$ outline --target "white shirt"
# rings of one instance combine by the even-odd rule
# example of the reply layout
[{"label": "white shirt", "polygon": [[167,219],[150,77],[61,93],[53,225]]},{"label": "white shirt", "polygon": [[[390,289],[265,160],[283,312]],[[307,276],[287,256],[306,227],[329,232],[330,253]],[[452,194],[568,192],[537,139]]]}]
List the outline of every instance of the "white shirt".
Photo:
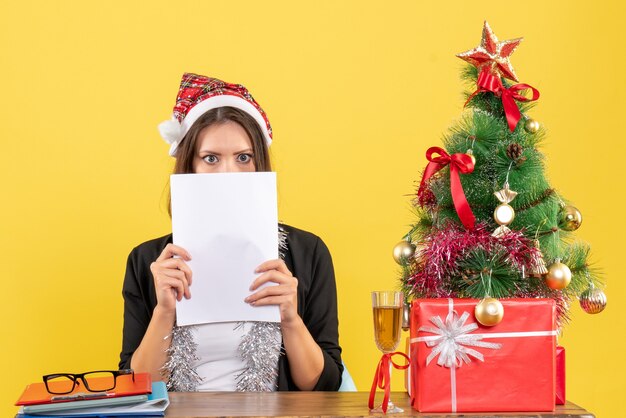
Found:
[{"label": "white shirt", "polygon": [[252,322],[226,322],[222,323],[203,324],[194,326],[194,341],[198,344],[196,353],[199,359],[192,365],[203,380],[197,387],[197,391],[236,391],[237,376],[246,370],[246,364],[239,354],[238,347],[244,335],[248,333],[253,324]]}]

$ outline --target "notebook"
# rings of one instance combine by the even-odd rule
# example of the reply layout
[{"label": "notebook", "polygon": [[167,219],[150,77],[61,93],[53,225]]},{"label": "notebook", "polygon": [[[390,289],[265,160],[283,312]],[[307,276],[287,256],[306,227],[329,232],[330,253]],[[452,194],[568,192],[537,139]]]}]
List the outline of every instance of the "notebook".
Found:
[{"label": "notebook", "polygon": [[[79,398],[80,394],[84,394],[91,397],[93,393],[86,391],[82,384],[77,386],[72,393],[64,395],[58,395],[50,394],[47,390],[44,383],[33,383],[28,385],[16,403],[17,406],[79,401],[85,401]],[[146,373],[135,373],[134,383],[131,375],[122,375],[117,377],[116,386],[114,389],[105,393],[95,393],[106,399],[117,397],[136,395],[144,395],[151,392],[152,383],[150,374]],[[59,401],[52,400],[54,397],[58,398],[61,397],[65,399]]]},{"label": "notebook", "polygon": [[68,411],[77,409],[92,408],[100,408],[112,406],[129,405],[136,404],[148,400],[148,394],[138,395],[112,397],[100,399],[66,402],[56,402],[34,405],[29,405],[23,406],[23,412],[26,414],[38,414],[61,411]]}]

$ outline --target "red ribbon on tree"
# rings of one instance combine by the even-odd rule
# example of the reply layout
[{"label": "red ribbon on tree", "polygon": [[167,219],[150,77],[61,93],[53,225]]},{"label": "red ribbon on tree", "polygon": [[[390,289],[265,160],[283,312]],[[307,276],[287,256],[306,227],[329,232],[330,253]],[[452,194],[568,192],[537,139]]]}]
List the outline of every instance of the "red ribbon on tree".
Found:
[{"label": "red ribbon on tree", "polygon": [[[464,193],[460,179],[459,172],[465,174],[471,173],[474,169],[474,165],[470,156],[463,153],[456,153],[451,156],[443,149],[439,147],[430,147],[426,153],[426,157],[430,161],[424,172],[418,191],[418,196],[423,196],[427,189],[426,182],[437,172],[446,166],[450,164],[450,185],[453,202],[457,213],[463,225],[468,229],[473,229],[475,222],[475,218]],[[439,153],[439,157],[434,155]]]},{"label": "red ribbon on tree", "polygon": [[[498,75],[495,75],[485,66],[478,76],[477,83],[479,89],[470,95],[465,105],[476,95],[479,93],[488,91],[493,93],[501,99],[510,132],[514,130],[521,117],[521,113],[515,101],[515,100],[524,102],[537,100],[540,96],[539,91],[533,87],[527,84],[517,84],[507,88],[503,85],[501,79]],[[533,94],[531,98],[517,93],[527,89],[531,89]]]},{"label": "red ribbon on tree", "polygon": [[[374,407],[374,403],[377,387],[384,390],[384,396],[382,404],[382,409],[384,413],[386,413],[390,395],[390,367],[392,366],[399,370],[403,370],[409,367],[410,360],[408,356],[401,352],[384,353],[378,364],[370,393],[368,405],[371,411]],[[405,365],[401,365],[394,362],[392,356],[399,355],[405,358],[407,362]]]}]

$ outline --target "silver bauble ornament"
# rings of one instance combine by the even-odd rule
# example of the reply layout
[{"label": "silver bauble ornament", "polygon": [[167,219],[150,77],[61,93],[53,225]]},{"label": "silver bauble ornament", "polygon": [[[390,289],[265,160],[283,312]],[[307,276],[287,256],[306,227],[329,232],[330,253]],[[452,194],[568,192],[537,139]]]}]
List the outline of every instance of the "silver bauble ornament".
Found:
[{"label": "silver bauble ornament", "polygon": [[476,320],[480,323],[485,326],[492,326],[496,325],[502,321],[504,314],[504,310],[503,306],[499,300],[494,298],[487,297],[483,299],[476,305],[475,310],[475,314]]},{"label": "silver bauble ornament", "polygon": [[591,286],[590,288],[586,290],[581,294],[579,298],[579,302],[581,307],[586,313],[591,314],[596,314],[602,312],[605,308],[607,304],[607,298],[604,292]]},{"label": "silver bauble ornament", "polygon": [[396,244],[393,250],[393,257],[395,261],[399,264],[405,263],[414,256],[415,252],[415,245],[405,240],[403,240]]}]

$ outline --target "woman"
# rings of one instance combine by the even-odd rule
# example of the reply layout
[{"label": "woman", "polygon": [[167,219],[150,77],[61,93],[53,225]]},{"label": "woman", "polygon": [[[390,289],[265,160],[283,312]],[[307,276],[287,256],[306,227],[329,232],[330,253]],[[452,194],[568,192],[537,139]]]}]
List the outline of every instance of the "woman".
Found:
[{"label": "woman", "polygon": [[[259,275],[251,285],[251,293],[244,301],[253,306],[278,305],[280,313],[280,325],[268,323],[232,323],[204,324],[191,327],[176,327],[175,310],[176,302],[192,296],[194,276],[186,262],[202,254],[189,254],[185,249],[172,244],[172,234],[140,244],[129,255],[123,288],[124,306],[124,326],[119,368],[132,368],[137,372],[149,372],[155,380],[165,379],[172,390],[337,390],[341,382],[342,367],[338,341],[336,291],[332,261],[326,245],[316,235],[285,225],[278,225],[281,259],[264,262],[255,270]],[[266,115],[245,87],[194,74],[184,74],[182,79],[172,120],[160,125],[161,134],[171,146],[169,154],[176,158],[174,173],[254,172],[271,170],[268,147],[272,139],[272,131]],[[275,286],[258,287],[271,281]]]}]

